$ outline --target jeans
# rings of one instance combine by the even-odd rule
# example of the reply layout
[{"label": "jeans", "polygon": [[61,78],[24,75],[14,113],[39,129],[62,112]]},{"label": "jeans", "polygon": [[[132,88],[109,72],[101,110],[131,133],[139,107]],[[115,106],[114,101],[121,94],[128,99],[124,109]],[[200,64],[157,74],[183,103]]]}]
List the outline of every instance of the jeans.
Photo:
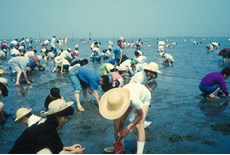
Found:
[{"label": "jeans", "polygon": [[205,84],[200,83],[199,87],[202,92],[206,95],[208,95],[212,93],[219,88],[219,85],[218,84],[211,86],[203,85]]},{"label": "jeans", "polygon": [[80,82],[79,78],[78,77],[78,71],[76,65],[74,68],[70,69],[68,74],[70,79],[72,83],[72,85],[76,94],[77,92],[79,94],[80,93],[82,88]]}]

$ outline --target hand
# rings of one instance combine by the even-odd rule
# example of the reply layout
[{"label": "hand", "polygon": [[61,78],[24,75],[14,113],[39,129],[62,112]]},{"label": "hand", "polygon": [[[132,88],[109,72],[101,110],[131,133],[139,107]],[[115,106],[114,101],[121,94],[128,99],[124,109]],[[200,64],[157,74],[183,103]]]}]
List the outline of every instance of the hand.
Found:
[{"label": "hand", "polygon": [[80,144],[76,144],[74,145],[69,147],[65,147],[63,148],[65,152],[67,152],[73,154],[82,154],[84,152],[85,148],[82,148]]},{"label": "hand", "polygon": [[121,138],[123,139],[128,135],[129,131],[127,128],[123,128],[120,133]]}]

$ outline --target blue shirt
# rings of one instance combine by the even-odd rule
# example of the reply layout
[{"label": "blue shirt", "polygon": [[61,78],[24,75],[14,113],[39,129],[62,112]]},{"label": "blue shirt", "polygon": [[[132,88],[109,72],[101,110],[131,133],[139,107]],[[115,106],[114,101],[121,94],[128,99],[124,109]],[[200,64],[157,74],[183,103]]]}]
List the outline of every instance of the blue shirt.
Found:
[{"label": "blue shirt", "polygon": [[88,86],[93,90],[97,90],[98,88],[98,86],[100,82],[100,77],[99,73],[93,70],[89,69],[85,67],[77,67],[78,71],[78,73],[79,79],[84,83],[81,83],[83,89],[87,89],[87,85]]}]

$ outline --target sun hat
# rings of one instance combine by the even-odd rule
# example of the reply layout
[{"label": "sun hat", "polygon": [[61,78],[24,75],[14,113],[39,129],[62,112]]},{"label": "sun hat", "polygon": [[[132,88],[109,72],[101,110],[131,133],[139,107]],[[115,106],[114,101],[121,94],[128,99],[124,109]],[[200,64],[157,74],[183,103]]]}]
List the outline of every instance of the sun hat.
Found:
[{"label": "sun hat", "polygon": [[1,84],[7,85],[8,84],[8,80],[5,78],[4,77],[0,77],[0,83],[3,83]]},{"label": "sun hat", "polygon": [[72,101],[66,102],[65,100],[61,99],[57,99],[53,101],[49,104],[48,109],[48,111],[44,112],[46,111],[41,111],[41,115],[46,116],[56,113],[60,112],[64,110],[72,105],[73,105],[74,102]]},{"label": "sun hat", "polygon": [[124,88],[114,88],[104,93],[104,94],[101,99],[99,103],[99,111],[102,116],[107,119],[113,120],[118,118],[122,116],[126,111],[128,108],[130,104],[130,93],[128,89]]},{"label": "sun hat", "polygon": [[62,63],[63,62],[63,58],[60,56],[56,56],[58,57],[54,57],[56,58],[54,59],[56,63]]},{"label": "sun hat", "polygon": [[116,66],[116,68],[120,71],[124,71],[128,69],[126,66],[120,65],[121,66]]},{"label": "sun hat", "polygon": [[23,108],[19,108],[16,113],[16,119],[14,120],[15,122],[19,120],[25,116],[33,110],[31,109]]},{"label": "sun hat", "polygon": [[150,62],[149,64],[144,67],[144,70],[148,70],[154,72],[161,73],[161,71],[159,71],[158,66],[158,64],[154,62]]},{"label": "sun hat", "polygon": [[142,63],[143,63],[147,60],[146,56],[140,56],[137,58],[137,62]]},{"label": "sun hat", "polygon": [[39,60],[40,62],[42,60],[42,56],[40,55],[37,56],[37,57]]},{"label": "sun hat", "polygon": [[106,70],[110,72],[110,69],[111,71],[114,67],[115,66],[109,63],[106,63]]},{"label": "sun hat", "polygon": [[71,48],[68,48],[67,51],[71,52]]},{"label": "sun hat", "polygon": [[120,40],[124,40],[124,36],[123,38],[121,35]]}]

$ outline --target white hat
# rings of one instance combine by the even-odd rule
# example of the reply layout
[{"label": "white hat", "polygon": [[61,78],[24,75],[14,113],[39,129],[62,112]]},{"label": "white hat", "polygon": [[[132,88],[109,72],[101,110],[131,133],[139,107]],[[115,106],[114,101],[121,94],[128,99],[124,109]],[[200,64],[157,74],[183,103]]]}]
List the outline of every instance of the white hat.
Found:
[{"label": "white hat", "polygon": [[71,52],[71,48],[68,48],[67,51]]},{"label": "white hat", "polygon": [[78,48],[78,44],[76,44],[75,47],[75,49]]},{"label": "white hat", "polygon": [[120,117],[125,113],[128,108],[130,104],[130,93],[128,89],[124,88],[115,88],[110,90],[105,93],[104,94],[101,98],[100,102],[99,103],[99,111],[101,115],[105,118],[112,120],[116,119]]},{"label": "white hat", "polygon": [[106,70],[110,72],[110,70],[114,68],[114,65],[110,64],[111,63],[106,63]]},{"label": "white hat", "polygon": [[137,59],[138,64],[139,63],[143,63],[147,60],[146,56],[139,56]]},{"label": "white hat", "polygon": [[159,71],[158,66],[158,64],[154,62],[149,63],[148,65],[144,66],[144,70],[148,70],[154,72],[161,73],[161,71]]},{"label": "white hat", "polygon": [[116,66],[116,68],[120,71],[124,71],[128,69],[128,67],[121,65],[120,66]]},{"label": "white hat", "polygon": [[58,64],[63,62],[63,58],[60,56],[56,56],[54,60],[57,64],[58,62]]},{"label": "white hat", "polygon": [[124,36],[123,38],[121,35],[120,40],[124,40]]},{"label": "white hat", "polygon": [[42,56],[40,55],[37,56],[37,57],[39,60],[40,62],[42,60]]},{"label": "white hat", "polygon": [[25,116],[33,110],[31,109],[23,108],[19,108],[16,113],[16,119],[14,120],[15,122],[19,120]]},{"label": "white hat", "polygon": [[72,105],[73,105],[74,102],[72,101],[66,102],[65,100],[61,99],[57,99],[53,101],[49,104],[48,109],[48,111],[47,112],[41,111],[41,113],[43,116],[47,116],[52,114],[60,112],[64,110]]}]

